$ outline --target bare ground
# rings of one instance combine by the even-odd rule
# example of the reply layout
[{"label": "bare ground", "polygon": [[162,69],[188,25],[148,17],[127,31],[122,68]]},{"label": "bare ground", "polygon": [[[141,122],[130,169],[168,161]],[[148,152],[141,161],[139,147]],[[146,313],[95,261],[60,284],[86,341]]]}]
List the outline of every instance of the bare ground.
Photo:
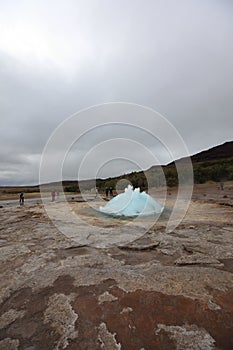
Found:
[{"label": "bare ground", "polygon": [[[0,239],[0,269],[1,273],[0,288],[0,349],[41,350],[65,349],[69,350],[100,349],[146,350],[159,349],[169,350],[176,349],[233,349],[233,207],[233,191],[230,185],[222,191],[215,185],[196,186],[189,210],[179,227],[169,233],[165,231],[167,216],[163,216],[155,223],[130,220],[111,219],[97,214],[89,204],[70,201],[68,208],[78,221],[69,221],[63,202],[48,204],[51,221],[48,217],[42,205],[37,205],[21,207],[1,208]],[[170,192],[165,207],[172,208],[176,193]],[[94,200],[93,207],[98,207],[100,203]]]}]

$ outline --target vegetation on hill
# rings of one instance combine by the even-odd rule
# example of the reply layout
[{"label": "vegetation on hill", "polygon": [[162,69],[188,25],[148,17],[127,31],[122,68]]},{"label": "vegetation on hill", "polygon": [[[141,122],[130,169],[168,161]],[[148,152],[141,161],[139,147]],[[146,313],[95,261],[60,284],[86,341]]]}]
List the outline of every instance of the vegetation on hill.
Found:
[{"label": "vegetation on hill", "polygon": [[[194,183],[200,184],[208,181],[221,182],[233,180],[233,142],[227,142],[223,144],[194,155],[191,158],[193,166],[194,179]],[[177,170],[174,162],[165,166],[154,166],[145,171],[131,173],[116,177],[104,179],[96,179],[96,186],[100,192],[105,190],[105,187],[116,189],[116,185],[120,189],[123,189],[125,182],[119,180],[127,180],[135,187],[140,187],[142,191],[152,187],[159,187],[167,185],[169,187],[177,186],[178,182]],[[1,193],[18,193],[19,191],[28,192],[39,192],[39,186],[31,186],[26,187],[1,187]],[[63,181],[63,188],[65,192],[80,192],[79,184],[78,181]],[[91,190],[95,186],[95,182],[92,180],[84,180],[81,185],[82,190]],[[185,159],[181,159],[179,162],[183,168],[180,181],[187,179],[186,172]],[[45,191],[50,191],[60,187],[58,183],[48,184],[42,186]]]},{"label": "vegetation on hill", "polygon": [[[104,190],[105,186],[115,188],[117,184],[120,180],[125,179],[129,181],[135,187],[139,187],[143,190],[147,190],[149,186],[150,187],[160,187],[166,185],[169,187],[177,186],[178,182],[177,170],[175,164],[161,167],[154,167],[144,172],[135,172],[125,175],[119,177],[104,179],[106,180],[97,180],[97,186],[100,190]],[[217,160],[212,160],[203,162],[193,163],[193,167],[194,183],[199,184],[204,183],[208,181],[220,182],[229,181],[233,180],[233,157],[225,159]],[[181,182],[184,175],[184,183],[185,181],[185,166],[182,171],[181,178]]]},{"label": "vegetation on hill", "polygon": [[[229,181],[233,180],[233,142],[228,142],[214,147],[208,150],[203,151],[192,156],[191,157],[193,168],[194,183],[199,184],[209,181],[220,182]],[[139,187],[143,190],[145,190],[149,187],[160,187],[166,185],[169,187],[177,186],[178,182],[177,170],[174,162],[165,166],[155,166],[144,172],[136,172],[118,177],[105,179],[106,180],[97,180],[97,186],[100,190],[104,190],[105,187],[115,187],[119,180],[125,179],[131,182],[134,187]],[[185,159],[179,161],[183,168],[180,181],[185,180],[186,174]]]},{"label": "vegetation on hill", "polygon": [[[118,185],[120,181],[124,184],[121,180],[127,180],[135,187],[140,187],[141,190],[146,190],[152,187],[159,187],[167,185],[169,187],[173,187],[178,185],[178,178],[175,163],[169,165],[160,167],[159,166],[155,166],[144,172],[134,172],[116,177],[104,179],[96,179],[96,185],[99,191],[104,191],[105,187],[111,187],[115,189]],[[201,162],[193,162],[193,167],[194,183],[201,184],[208,181],[219,182],[229,181],[233,180],[233,157],[219,160],[212,160]],[[79,192],[78,182],[72,184],[64,185],[65,191],[75,192]],[[87,181],[82,185],[82,189],[90,190],[93,186],[93,181]],[[184,162],[180,180],[185,182],[186,171]]]},{"label": "vegetation on hill", "polygon": [[233,157],[230,158],[218,160],[213,160],[204,162],[196,163],[193,164],[194,172],[194,182],[197,183],[204,183],[208,181],[213,181],[217,182],[222,181],[228,181],[233,180]]}]

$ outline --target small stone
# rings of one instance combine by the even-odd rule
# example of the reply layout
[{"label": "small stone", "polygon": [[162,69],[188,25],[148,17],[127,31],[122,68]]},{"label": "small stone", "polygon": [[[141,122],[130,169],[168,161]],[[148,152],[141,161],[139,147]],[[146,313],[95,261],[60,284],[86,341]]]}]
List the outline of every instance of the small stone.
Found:
[{"label": "small stone", "polygon": [[0,317],[0,329],[2,329],[4,328],[15,321],[18,318],[22,318],[24,316],[25,312],[23,311],[19,311],[12,309],[11,309],[6,312]]},{"label": "small stone", "polygon": [[105,302],[111,302],[117,300],[118,300],[118,298],[111,294],[107,291],[105,292],[98,297],[99,304],[101,304]]},{"label": "small stone", "polygon": [[4,338],[6,339],[1,340],[0,343],[0,349],[3,350],[17,350],[19,346],[19,344],[20,344],[18,339]]},{"label": "small stone", "polygon": [[126,307],[124,308],[123,309],[120,313],[123,314],[128,314],[134,310],[130,307]]},{"label": "small stone", "polygon": [[206,256],[202,254],[198,254],[198,253],[196,254],[189,255],[185,256],[182,256],[175,261],[175,264],[178,265],[182,266],[187,265],[209,265],[221,267],[225,265],[223,264],[218,260],[209,256]]}]

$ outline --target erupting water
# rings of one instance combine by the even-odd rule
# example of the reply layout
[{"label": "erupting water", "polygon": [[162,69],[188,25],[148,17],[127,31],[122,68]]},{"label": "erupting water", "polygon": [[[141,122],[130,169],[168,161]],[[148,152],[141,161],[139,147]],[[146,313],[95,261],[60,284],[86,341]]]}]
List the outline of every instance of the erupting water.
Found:
[{"label": "erupting water", "polygon": [[165,209],[149,195],[144,192],[140,192],[140,188],[132,189],[134,188],[130,185],[126,188],[124,193],[120,194],[113,198],[104,206],[99,208],[100,211],[106,214],[116,216],[122,216],[133,217],[141,215],[144,216],[159,214]]}]

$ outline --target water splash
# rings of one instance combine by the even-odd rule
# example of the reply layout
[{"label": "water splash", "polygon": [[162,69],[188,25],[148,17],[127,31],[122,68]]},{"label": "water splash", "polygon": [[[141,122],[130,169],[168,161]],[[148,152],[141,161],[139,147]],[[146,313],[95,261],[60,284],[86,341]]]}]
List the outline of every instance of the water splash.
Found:
[{"label": "water splash", "polygon": [[109,215],[118,216],[136,217],[137,216],[147,216],[156,214],[160,214],[163,211],[164,207],[162,206],[149,195],[145,192],[140,192],[140,187],[133,190],[133,186],[129,185],[125,188],[125,192],[120,194],[113,198],[104,206],[100,206],[99,210],[104,213]]}]

